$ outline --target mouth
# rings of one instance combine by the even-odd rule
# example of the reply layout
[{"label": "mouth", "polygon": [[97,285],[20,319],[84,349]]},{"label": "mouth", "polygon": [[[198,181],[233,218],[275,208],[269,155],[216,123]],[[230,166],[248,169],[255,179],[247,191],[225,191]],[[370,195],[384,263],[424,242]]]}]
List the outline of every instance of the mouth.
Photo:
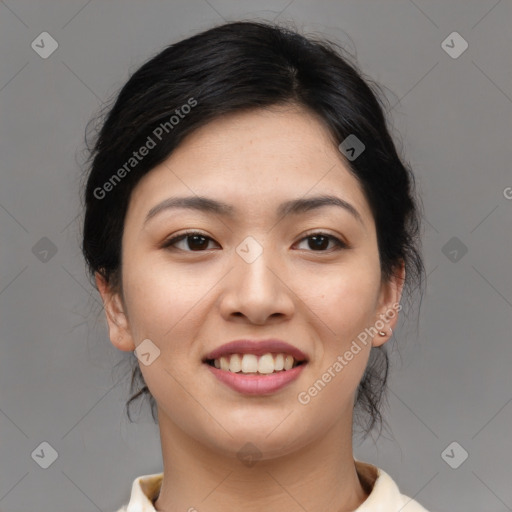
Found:
[{"label": "mouth", "polygon": [[295,359],[292,355],[280,352],[266,352],[260,355],[249,353],[239,353],[227,354],[203,360],[205,367],[220,383],[227,386],[239,394],[251,396],[270,396],[292,384],[301,374],[307,364],[306,360]]},{"label": "mouth", "polygon": [[299,366],[306,365],[307,359],[297,359],[290,354],[280,352],[276,353],[269,352],[260,355],[245,353],[239,353],[227,354],[214,359],[205,358],[202,362],[208,365],[224,372],[237,373],[245,375],[255,375],[257,376],[275,374],[289,371]]},{"label": "mouth", "polygon": [[268,396],[285,388],[298,379],[308,362],[308,356],[294,345],[278,339],[254,340],[242,339],[229,342],[215,349],[203,357],[202,362],[215,378],[224,385],[241,394],[248,395],[263,395]]}]

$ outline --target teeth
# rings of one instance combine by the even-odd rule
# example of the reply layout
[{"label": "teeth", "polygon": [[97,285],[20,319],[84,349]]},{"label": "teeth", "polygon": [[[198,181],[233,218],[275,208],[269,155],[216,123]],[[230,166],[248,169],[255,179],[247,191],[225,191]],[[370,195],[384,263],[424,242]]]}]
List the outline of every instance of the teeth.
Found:
[{"label": "teeth", "polygon": [[[221,370],[228,371],[229,371],[229,367],[230,365],[229,361],[227,357],[222,356],[220,359],[220,366]],[[215,361],[217,361],[216,359]]]},{"label": "teeth", "polygon": [[[253,373],[258,371],[258,359],[256,355],[250,354],[245,354],[242,358],[242,362],[241,369],[243,373]],[[231,364],[230,367],[231,369]]]},{"label": "teeth", "polygon": [[[272,354],[268,353],[260,357],[258,363],[258,367],[257,371],[262,374],[269,374],[274,372],[275,367],[274,360]],[[245,355],[244,358],[245,360]]]},{"label": "teeth", "polygon": [[223,356],[213,362],[215,367],[225,371],[230,371],[234,373],[252,373],[269,374],[280,371],[292,369],[296,363],[292,355],[280,353],[275,355],[267,353],[259,357],[253,354],[233,354],[229,356]]},{"label": "teeth", "polygon": [[233,354],[230,359],[229,367],[229,371],[234,372],[236,373],[241,371],[242,369],[242,358],[237,354]]}]

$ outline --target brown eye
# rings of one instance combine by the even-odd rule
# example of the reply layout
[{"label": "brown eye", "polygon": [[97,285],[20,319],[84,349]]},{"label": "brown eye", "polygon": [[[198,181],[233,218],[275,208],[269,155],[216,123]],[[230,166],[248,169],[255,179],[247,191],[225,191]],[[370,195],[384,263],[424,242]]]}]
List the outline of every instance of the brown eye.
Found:
[{"label": "brown eye", "polygon": [[[213,242],[213,239],[199,232],[188,232],[179,235],[168,240],[163,244],[162,248],[175,248],[189,252],[199,252],[203,251],[208,248],[209,241]],[[179,248],[177,245],[177,243],[185,242]]]},{"label": "brown eye", "polygon": [[333,243],[334,247],[331,247],[331,249],[338,250],[342,248],[347,248],[346,244],[336,237],[333,236],[326,233],[319,232],[317,233],[313,233],[303,238],[301,242],[305,240],[309,242],[307,244],[309,249],[315,252],[327,252],[329,249],[329,243]]}]

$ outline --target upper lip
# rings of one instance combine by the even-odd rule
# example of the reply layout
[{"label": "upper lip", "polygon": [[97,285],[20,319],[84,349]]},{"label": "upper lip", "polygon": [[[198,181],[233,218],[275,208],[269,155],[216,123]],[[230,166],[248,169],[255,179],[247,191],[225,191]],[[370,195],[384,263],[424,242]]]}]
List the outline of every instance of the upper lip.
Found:
[{"label": "upper lip", "polygon": [[227,343],[213,350],[205,356],[204,361],[218,359],[222,356],[226,356],[232,354],[253,354],[259,356],[269,353],[282,353],[292,355],[297,362],[307,361],[307,357],[302,351],[290,344],[282,340],[278,339],[252,340],[248,339],[239,339]]}]

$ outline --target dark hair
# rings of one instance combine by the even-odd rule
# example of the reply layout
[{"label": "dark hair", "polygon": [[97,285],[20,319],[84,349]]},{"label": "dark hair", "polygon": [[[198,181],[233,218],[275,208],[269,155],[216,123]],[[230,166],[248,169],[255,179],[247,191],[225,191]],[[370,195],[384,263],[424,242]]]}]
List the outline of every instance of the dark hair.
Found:
[{"label": "dark hair", "polygon": [[[387,127],[382,100],[374,83],[362,75],[355,64],[350,64],[344,50],[332,41],[302,36],[294,30],[263,22],[234,22],[215,27],[167,47],[136,70],[122,88],[106,116],[93,145],[86,140],[89,153],[84,194],[85,206],[82,249],[91,278],[97,271],[122,296],[121,267],[121,243],[125,216],[131,193],[139,180],[158,164],[167,159],[185,136],[221,115],[238,111],[284,105],[297,105],[313,113],[327,128],[337,146],[349,135],[355,135],[366,147],[354,161],[347,161],[348,168],[361,183],[375,219],[382,276],[387,279],[404,263],[406,271],[405,292],[422,286],[424,268],[420,248],[420,217],[413,176],[409,167],[401,161]],[[354,421],[362,425],[367,435],[376,424],[382,424],[380,405],[386,390],[389,362],[385,345],[371,349],[369,362],[357,391]],[[129,406],[139,396],[148,394],[155,422],[155,401],[144,381],[137,360],[133,357],[131,392],[139,385],[144,385],[127,402],[128,417],[131,421]],[[128,169],[126,165],[136,150],[146,144],[150,135],[166,132],[146,156]],[[108,189],[108,201],[103,197]]]}]

